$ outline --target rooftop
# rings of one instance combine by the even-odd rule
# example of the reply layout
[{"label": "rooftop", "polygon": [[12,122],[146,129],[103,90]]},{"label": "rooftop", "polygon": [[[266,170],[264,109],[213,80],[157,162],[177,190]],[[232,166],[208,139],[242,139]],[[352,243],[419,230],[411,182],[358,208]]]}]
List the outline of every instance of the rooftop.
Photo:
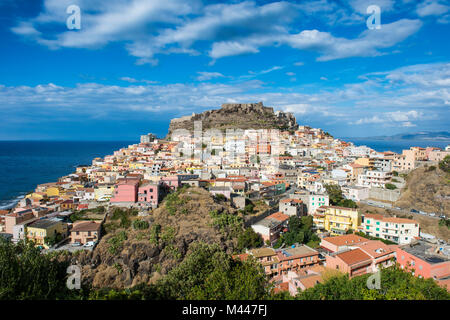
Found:
[{"label": "rooftop", "polygon": [[56,224],[61,223],[61,221],[57,219],[51,218],[49,219],[41,219],[31,223],[32,224],[28,225],[29,228],[33,228],[46,229]]},{"label": "rooftop", "polygon": [[448,256],[436,254],[434,250],[438,248],[423,241],[417,241],[411,243],[407,245],[401,246],[400,248],[408,253],[417,257],[431,264],[435,264],[450,261],[450,259]]}]

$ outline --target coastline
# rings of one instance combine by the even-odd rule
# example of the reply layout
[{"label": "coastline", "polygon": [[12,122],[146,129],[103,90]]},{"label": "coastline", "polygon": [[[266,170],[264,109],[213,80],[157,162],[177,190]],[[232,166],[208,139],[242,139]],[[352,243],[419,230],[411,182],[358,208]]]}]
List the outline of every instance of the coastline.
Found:
[{"label": "coastline", "polygon": [[0,210],[13,208],[27,193],[35,189],[38,184],[55,181],[62,176],[67,175],[74,172],[77,165],[86,164],[90,164],[95,157],[104,157],[123,147],[136,143],[136,141],[41,141],[22,140],[18,141],[0,141]]}]

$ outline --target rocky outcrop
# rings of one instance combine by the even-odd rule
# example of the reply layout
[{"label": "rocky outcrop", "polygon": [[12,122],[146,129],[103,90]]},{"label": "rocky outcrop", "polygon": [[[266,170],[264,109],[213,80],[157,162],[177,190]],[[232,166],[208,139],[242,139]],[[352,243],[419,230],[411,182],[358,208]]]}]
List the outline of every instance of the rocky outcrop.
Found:
[{"label": "rocky outcrop", "polygon": [[440,214],[449,214],[450,210],[450,191],[449,174],[447,174],[436,166],[434,168],[422,167],[416,169],[410,172],[406,178],[406,187],[399,198],[395,203],[396,206],[407,209],[412,209],[421,210],[427,212],[434,212]]},{"label": "rocky outcrop", "polygon": [[[232,254],[237,244],[236,233],[229,230],[215,227],[210,212],[215,212],[225,214],[237,214],[236,210],[226,203],[218,202],[206,190],[198,188],[190,188],[180,190],[172,200],[170,207],[165,200],[161,207],[157,208],[144,218],[135,216],[130,219],[143,219],[149,223],[149,229],[137,230],[132,227],[115,229],[104,236],[93,251],[81,251],[68,257],[72,264],[82,265],[82,282],[96,288],[125,288],[134,286],[141,283],[151,283],[168,273],[171,269],[181,262],[188,253],[192,244],[199,241],[211,244],[218,244],[225,252]],[[112,244],[121,234],[127,237],[117,245],[115,250],[111,250]],[[152,231],[155,226],[161,226],[157,242],[152,235]],[[120,223],[118,221],[114,221],[108,216],[106,224]]]},{"label": "rocky outcrop", "polygon": [[185,129],[192,132],[194,129],[194,121],[202,121],[202,130],[213,129],[225,130],[229,128],[252,129],[269,129],[292,130],[296,130],[298,125],[293,114],[280,111],[274,112],[274,108],[263,106],[262,102],[257,103],[241,104],[230,103],[222,104],[221,109],[206,111],[202,113],[184,117],[172,119],[170,123],[168,136],[177,129]]}]

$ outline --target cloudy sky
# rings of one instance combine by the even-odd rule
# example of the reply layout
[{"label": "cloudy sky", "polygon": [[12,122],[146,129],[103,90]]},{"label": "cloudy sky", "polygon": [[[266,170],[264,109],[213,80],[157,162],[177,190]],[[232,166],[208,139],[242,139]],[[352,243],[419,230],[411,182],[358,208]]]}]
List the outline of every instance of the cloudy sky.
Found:
[{"label": "cloudy sky", "polygon": [[[262,101],[265,105],[294,113],[299,123],[322,128],[336,136],[349,137],[384,135],[408,132],[448,130],[450,99],[450,0],[361,0],[337,1],[327,0],[274,2],[270,1],[130,0],[0,0],[0,119],[0,140],[30,139],[75,140],[135,140],[140,134],[151,132],[165,136],[171,118],[220,107],[221,103]],[[71,5],[77,5],[81,11],[81,29],[68,30],[66,21],[70,15],[66,9]],[[381,29],[369,29],[366,22],[370,15],[366,10],[371,4],[381,7]]]}]

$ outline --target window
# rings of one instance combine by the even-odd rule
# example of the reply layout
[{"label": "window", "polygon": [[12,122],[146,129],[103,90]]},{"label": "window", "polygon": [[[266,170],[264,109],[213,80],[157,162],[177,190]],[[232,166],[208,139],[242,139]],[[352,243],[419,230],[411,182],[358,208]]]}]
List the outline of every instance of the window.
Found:
[{"label": "window", "polygon": [[370,222],[370,220],[367,220],[368,225]]},{"label": "window", "polygon": [[369,230],[371,228],[368,226],[366,226],[366,229]]},{"label": "window", "polygon": [[376,222],[376,225],[380,225],[380,222]]}]

